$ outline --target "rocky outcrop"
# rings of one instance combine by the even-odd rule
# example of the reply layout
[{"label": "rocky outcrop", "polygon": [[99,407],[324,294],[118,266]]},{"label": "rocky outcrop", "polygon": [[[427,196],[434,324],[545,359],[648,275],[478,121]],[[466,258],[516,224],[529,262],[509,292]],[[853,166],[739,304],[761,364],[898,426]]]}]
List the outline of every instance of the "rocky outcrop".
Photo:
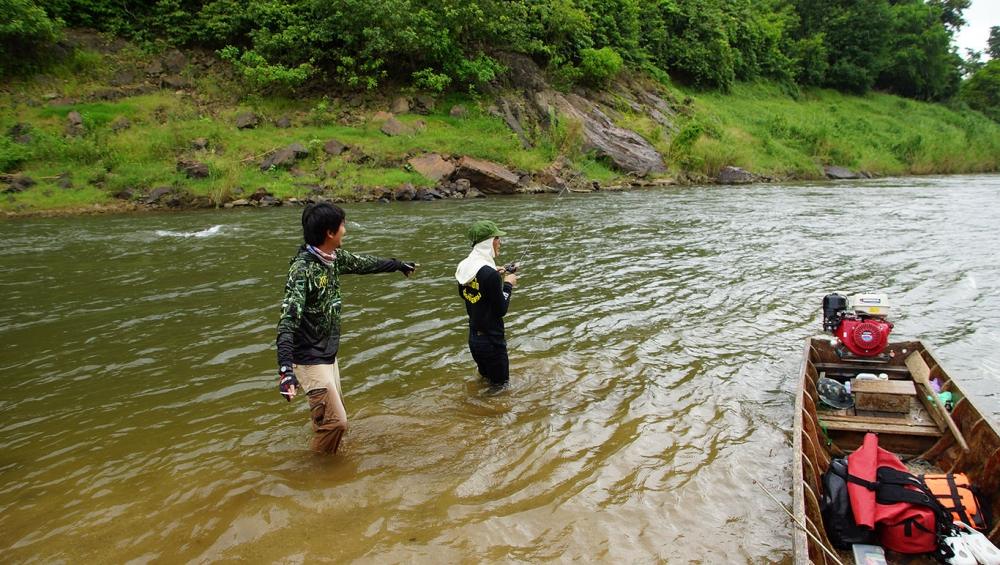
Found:
[{"label": "rocky outcrop", "polygon": [[583,152],[594,151],[598,155],[609,159],[616,167],[625,172],[641,176],[666,172],[666,167],[661,156],[651,144],[636,132],[616,125],[597,104],[576,94],[563,95],[553,90],[536,93],[536,102],[540,108],[553,108],[558,114],[558,119],[579,121],[583,126]]},{"label": "rocky outcrop", "polygon": [[455,165],[445,159],[440,155],[436,153],[430,153],[408,159],[408,164],[417,172],[429,179],[435,181],[450,177],[455,170]]},{"label": "rocky outcrop", "polygon": [[520,176],[500,165],[492,162],[473,158],[466,156],[461,159],[453,176],[457,179],[467,179],[471,185],[486,194],[513,194],[520,185]]}]

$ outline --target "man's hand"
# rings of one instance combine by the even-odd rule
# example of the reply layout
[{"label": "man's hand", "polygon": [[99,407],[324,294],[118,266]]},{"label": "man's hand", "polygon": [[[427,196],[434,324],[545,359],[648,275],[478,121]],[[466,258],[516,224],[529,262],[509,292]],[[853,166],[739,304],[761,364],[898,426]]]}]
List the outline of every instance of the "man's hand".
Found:
[{"label": "man's hand", "polygon": [[289,403],[293,397],[294,398],[300,385],[291,367],[289,366],[281,366],[279,370],[279,392]]},{"label": "man's hand", "polygon": [[414,262],[401,262],[401,267],[400,269],[404,276],[408,277],[415,272],[420,265]]},{"label": "man's hand", "polygon": [[516,274],[511,273],[506,275],[503,278],[504,282],[508,282],[514,287],[516,287],[517,283],[517,278],[518,278]]}]

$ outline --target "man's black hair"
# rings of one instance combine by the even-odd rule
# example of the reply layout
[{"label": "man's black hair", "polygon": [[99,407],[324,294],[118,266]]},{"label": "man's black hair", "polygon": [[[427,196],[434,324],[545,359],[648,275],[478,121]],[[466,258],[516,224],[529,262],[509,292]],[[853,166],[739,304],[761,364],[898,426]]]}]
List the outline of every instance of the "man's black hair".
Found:
[{"label": "man's black hair", "polygon": [[303,236],[306,243],[315,246],[322,245],[326,238],[327,230],[337,232],[344,221],[346,216],[344,210],[337,205],[325,202],[310,204],[304,210],[302,216]]}]

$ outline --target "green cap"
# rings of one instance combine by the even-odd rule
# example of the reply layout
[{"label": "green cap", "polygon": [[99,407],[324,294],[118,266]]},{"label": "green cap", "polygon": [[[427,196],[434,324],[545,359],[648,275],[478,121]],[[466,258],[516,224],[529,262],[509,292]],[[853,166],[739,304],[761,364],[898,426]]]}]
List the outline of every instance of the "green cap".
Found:
[{"label": "green cap", "polygon": [[470,226],[467,232],[468,239],[475,245],[489,238],[506,235],[506,232],[500,230],[494,222],[487,220],[482,220],[474,223]]}]

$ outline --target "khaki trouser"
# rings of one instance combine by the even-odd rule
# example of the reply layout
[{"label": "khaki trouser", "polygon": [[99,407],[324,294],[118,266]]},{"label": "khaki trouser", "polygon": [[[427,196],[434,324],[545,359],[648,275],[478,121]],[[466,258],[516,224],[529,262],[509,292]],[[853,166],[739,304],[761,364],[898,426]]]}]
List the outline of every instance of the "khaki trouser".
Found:
[{"label": "khaki trouser", "polygon": [[342,399],[338,361],[335,360],[333,364],[311,365],[295,365],[295,372],[302,388],[307,394],[310,410],[312,427],[314,434],[311,443],[311,450],[322,453],[336,453],[343,435],[348,428],[346,411]]}]

